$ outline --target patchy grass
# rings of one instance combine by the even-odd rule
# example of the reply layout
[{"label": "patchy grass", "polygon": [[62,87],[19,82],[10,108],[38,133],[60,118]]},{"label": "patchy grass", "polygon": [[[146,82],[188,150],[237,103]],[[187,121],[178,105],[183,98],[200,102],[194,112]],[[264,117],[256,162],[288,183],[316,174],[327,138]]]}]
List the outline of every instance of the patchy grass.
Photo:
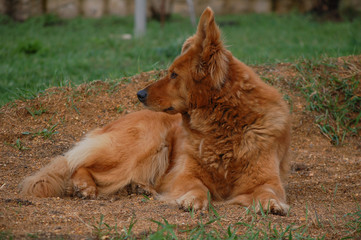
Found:
[{"label": "patchy grass", "polygon": [[[162,27],[155,21],[148,21],[148,33],[144,38],[128,40],[123,39],[123,34],[133,33],[133,18],[106,17],[99,19],[90,19],[78,18],[70,20],[61,20],[54,16],[47,15],[41,17],[33,18],[23,23],[15,22],[5,16],[0,16],[0,106],[13,99],[25,99],[34,98],[41,91],[50,87],[87,82],[99,79],[104,80],[131,76],[138,73],[155,69],[165,69],[180,52],[183,41],[195,31],[187,18],[175,16]],[[320,57],[326,55],[332,57],[361,53],[361,19],[357,18],[350,22],[317,22],[306,16],[295,14],[281,16],[273,15],[261,15],[252,14],[233,16],[215,16],[224,35],[225,41],[234,55],[248,64],[273,63],[294,61],[302,57],[307,59]]]},{"label": "patchy grass", "polygon": [[[273,223],[273,218],[265,212],[258,214],[255,213],[254,208],[245,208],[244,215],[240,221],[232,224],[226,224],[226,219],[213,210],[207,214],[202,214],[197,217],[191,216],[197,223],[184,226],[170,223],[165,217],[160,221],[150,219],[149,221],[156,224],[156,229],[150,229],[138,235],[132,232],[132,229],[137,222],[134,218],[131,219],[128,227],[119,230],[117,224],[114,225],[106,223],[102,214],[99,221],[92,225],[93,235],[98,239],[276,239],[327,239],[325,232],[318,235],[310,234],[310,228],[316,228],[325,230],[325,226],[318,218],[317,214],[313,215],[306,205],[305,208],[305,224],[289,223],[285,224]],[[360,216],[360,209],[358,212],[345,214],[344,218],[335,220],[334,225],[342,225],[350,231],[345,231],[342,239],[352,239],[360,235],[361,214]]]},{"label": "patchy grass", "polygon": [[104,215],[101,215],[99,220],[96,224],[92,225],[93,233],[94,236],[95,234],[96,239],[136,239],[135,236],[132,231],[133,226],[135,225],[137,221],[133,219],[131,219],[130,223],[127,229],[125,226],[120,232],[116,223],[113,227],[111,224],[107,224],[104,220]]},{"label": "patchy grass", "polygon": [[304,60],[294,65],[299,72],[300,76],[297,80],[297,84],[302,93],[305,97],[307,101],[307,109],[313,111],[317,112],[315,121],[321,131],[334,145],[341,145],[347,135],[360,136],[361,124],[361,84],[360,86],[361,71],[359,67],[345,61],[340,64],[337,59],[326,58],[321,60]]},{"label": "patchy grass", "polygon": [[361,210],[360,206],[358,206],[358,210],[356,212],[347,214],[345,215],[351,219],[346,222],[346,226],[349,230],[346,232],[346,236],[345,239],[349,238],[350,240],[353,236],[357,237],[355,236],[361,237]]},{"label": "patchy grass", "polygon": [[[314,220],[308,217],[308,209],[306,204],[305,219],[305,224],[299,225],[295,223],[287,224],[274,223],[272,218],[268,211],[261,208],[261,212],[257,214],[255,204],[249,208],[244,208],[243,216],[241,221],[231,224],[225,224],[225,218],[218,213],[212,204],[210,204],[207,212],[199,214],[195,217],[193,208],[189,210],[190,217],[197,223],[183,226],[170,223],[167,219],[163,218],[159,221],[151,219],[149,221],[156,224],[156,230],[150,229],[141,233],[141,235],[137,235],[132,232],[132,229],[137,222],[134,218],[131,219],[128,228],[124,227],[120,232],[118,226],[105,223],[104,218],[102,214],[99,221],[93,225],[93,233],[97,239],[189,239],[274,239],[325,239],[325,233],[318,236],[311,236],[308,231],[309,225],[316,224]],[[355,232],[360,231],[360,214],[357,212],[344,215],[346,216],[351,215],[351,220],[343,223],[352,230],[346,233],[346,237],[355,235]],[[324,228],[319,221],[317,223],[320,228]]]},{"label": "patchy grass", "polygon": [[53,135],[58,134],[58,131],[55,130],[59,123],[55,123],[57,124],[49,125],[49,127],[48,128],[44,128],[41,130],[34,132],[22,132],[22,135],[32,135],[30,136],[35,137],[40,136],[44,138],[42,139],[51,139]]},{"label": "patchy grass", "polygon": [[30,108],[26,107],[26,110],[30,113],[33,118],[37,118],[35,117],[38,116],[42,115],[42,114],[47,112],[48,111],[40,106],[39,108],[33,108],[35,107]]}]

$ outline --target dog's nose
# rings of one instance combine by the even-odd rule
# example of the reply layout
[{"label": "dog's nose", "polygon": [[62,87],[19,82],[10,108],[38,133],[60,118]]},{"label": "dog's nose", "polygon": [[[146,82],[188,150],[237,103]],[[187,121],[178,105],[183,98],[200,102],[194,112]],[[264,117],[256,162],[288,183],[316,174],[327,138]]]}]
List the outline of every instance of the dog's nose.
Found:
[{"label": "dog's nose", "polygon": [[139,100],[143,103],[146,101],[147,97],[147,91],[145,90],[141,90],[137,92],[137,96]]}]

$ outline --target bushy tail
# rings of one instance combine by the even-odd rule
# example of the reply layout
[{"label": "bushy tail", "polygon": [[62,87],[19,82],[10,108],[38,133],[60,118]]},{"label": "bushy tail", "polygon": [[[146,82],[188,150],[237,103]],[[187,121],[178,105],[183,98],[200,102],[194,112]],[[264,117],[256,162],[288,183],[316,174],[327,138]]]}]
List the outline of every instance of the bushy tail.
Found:
[{"label": "bushy tail", "polygon": [[20,186],[21,188],[21,193],[25,195],[29,195],[39,197],[58,197],[70,194],[72,188],[70,178],[71,176],[68,164],[66,158],[62,156],[58,156],[52,160],[49,164],[41,169],[33,175],[28,177],[24,179]]}]

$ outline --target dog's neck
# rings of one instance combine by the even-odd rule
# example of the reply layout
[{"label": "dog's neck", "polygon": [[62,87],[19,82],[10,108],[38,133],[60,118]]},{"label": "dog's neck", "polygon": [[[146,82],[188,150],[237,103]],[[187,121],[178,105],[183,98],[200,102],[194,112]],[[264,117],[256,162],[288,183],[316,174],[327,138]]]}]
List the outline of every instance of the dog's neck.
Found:
[{"label": "dog's neck", "polygon": [[234,89],[236,87],[232,81],[226,81],[222,91],[215,90],[211,92],[208,92],[207,101],[203,104],[194,105],[190,104],[186,112],[182,112],[183,126],[189,131],[198,135],[205,135],[216,132],[221,132],[228,135],[239,134],[245,126],[252,125],[256,120],[256,119],[261,117],[261,113],[256,113],[254,109],[252,109],[252,105],[247,98],[246,94],[242,93],[243,96],[239,95]]}]

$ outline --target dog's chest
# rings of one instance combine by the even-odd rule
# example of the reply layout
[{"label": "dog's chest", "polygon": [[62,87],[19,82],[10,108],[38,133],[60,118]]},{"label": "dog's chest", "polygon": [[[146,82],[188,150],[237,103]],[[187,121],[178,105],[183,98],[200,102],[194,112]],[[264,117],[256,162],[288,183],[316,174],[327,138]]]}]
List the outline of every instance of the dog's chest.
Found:
[{"label": "dog's chest", "polygon": [[235,160],[234,157],[234,150],[233,142],[231,137],[222,137],[215,138],[208,137],[204,138],[200,138],[190,139],[190,144],[192,148],[191,152],[194,158],[202,168],[204,170],[211,174],[213,178],[219,179],[226,180],[230,178],[230,168]]},{"label": "dog's chest", "polygon": [[233,188],[233,184],[237,178],[236,169],[234,169],[235,163],[234,153],[233,149],[233,145],[230,139],[214,139],[204,138],[199,140],[194,140],[193,144],[194,147],[191,152],[194,154],[192,158],[196,160],[199,166],[197,170],[198,176],[208,188],[214,197],[218,199],[226,199],[229,195]]},{"label": "dog's chest", "polygon": [[233,186],[240,174],[246,166],[243,166],[244,162],[238,159],[238,150],[243,140],[243,135],[242,121],[237,121],[237,114],[232,111],[227,112],[221,115],[221,120],[219,120],[218,113],[207,113],[199,111],[194,111],[187,125],[189,134],[187,138],[187,144],[189,148],[188,154],[198,163],[199,167],[198,173],[200,177],[214,195],[218,195],[220,199],[226,198],[232,190]]},{"label": "dog's chest", "polygon": [[217,172],[227,178],[229,165],[235,160],[234,153],[235,145],[239,145],[242,137],[242,130],[238,125],[233,123],[234,118],[232,120],[228,119],[217,120],[217,116],[213,114],[205,113],[201,111],[194,111],[187,125],[189,131],[188,140],[188,144],[191,148],[191,153],[196,160],[201,164],[204,169],[213,172]]}]

